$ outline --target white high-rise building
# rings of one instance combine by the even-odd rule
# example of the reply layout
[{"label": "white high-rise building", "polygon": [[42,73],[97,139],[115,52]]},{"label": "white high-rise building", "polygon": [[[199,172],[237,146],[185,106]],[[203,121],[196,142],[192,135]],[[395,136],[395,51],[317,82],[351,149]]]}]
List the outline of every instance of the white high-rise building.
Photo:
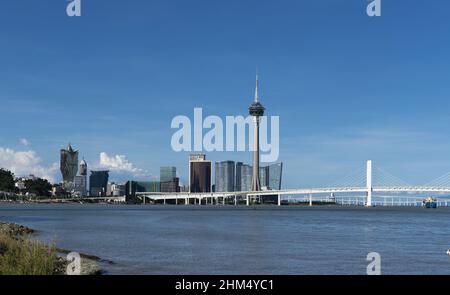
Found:
[{"label": "white high-rise building", "polygon": [[87,186],[88,188],[87,179],[87,175],[88,167],[86,162],[84,159],[80,162],[79,166],[79,170],[80,174],[74,178],[74,193],[79,196],[86,197],[87,195]]}]

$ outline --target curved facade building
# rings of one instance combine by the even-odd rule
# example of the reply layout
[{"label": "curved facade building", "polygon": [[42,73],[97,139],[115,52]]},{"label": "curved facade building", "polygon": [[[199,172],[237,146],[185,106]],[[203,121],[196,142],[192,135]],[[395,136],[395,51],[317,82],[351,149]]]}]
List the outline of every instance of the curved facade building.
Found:
[{"label": "curved facade building", "polygon": [[78,151],[74,151],[70,143],[67,149],[61,149],[60,154],[60,170],[62,174],[64,184],[65,183],[73,183],[78,171]]}]

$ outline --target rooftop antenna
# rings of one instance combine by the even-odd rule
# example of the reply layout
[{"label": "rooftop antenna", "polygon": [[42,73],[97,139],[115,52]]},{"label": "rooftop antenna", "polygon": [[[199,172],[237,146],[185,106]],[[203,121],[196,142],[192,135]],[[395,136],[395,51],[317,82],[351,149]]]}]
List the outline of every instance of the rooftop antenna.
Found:
[{"label": "rooftop antenna", "polygon": [[258,69],[256,69],[256,81],[255,96],[255,100],[254,98],[255,103],[259,102],[259,78]]}]

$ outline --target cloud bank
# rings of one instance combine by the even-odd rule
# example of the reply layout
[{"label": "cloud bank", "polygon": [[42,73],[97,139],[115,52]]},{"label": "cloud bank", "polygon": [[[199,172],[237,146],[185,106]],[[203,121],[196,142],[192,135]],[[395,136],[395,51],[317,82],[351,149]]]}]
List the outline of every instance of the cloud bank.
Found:
[{"label": "cloud bank", "polygon": [[[27,176],[31,174],[48,180],[51,182],[55,182],[59,177],[59,164],[55,162],[49,166],[44,165],[41,158],[39,156],[35,151],[31,150],[20,151],[9,148],[0,147],[0,168],[6,169],[14,173],[16,177]],[[131,179],[144,180],[149,180],[154,178],[149,172],[143,169],[136,167],[133,163],[129,161],[125,155],[113,155],[111,156],[104,152],[101,152],[100,154],[98,163],[94,164],[92,169],[97,170],[103,169],[111,171],[111,180],[127,180]]]},{"label": "cloud bank", "polygon": [[25,151],[18,151],[8,148],[0,147],[0,168],[12,171],[16,176],[27,176],[32,174],[38,177],[44,178],[52,182],[55,182],[56,175],[59,170],[58,163],[54,163],[48,167],[42,165],[42,159],[38,156],[36,152],[31,150]]},{"label": "cloud bank", "polygon": [[122,176],[122,178],[127,177],[132,177],[147,178],[151,177],[150,173],[143,169],[137,168],[134,164],[129,161],[125,155],[117,155],[109,156],[106,152],[101,152],[99,161],[98,168],[105,169],[109,170],[114,173],[114,175],[119,177]]}]

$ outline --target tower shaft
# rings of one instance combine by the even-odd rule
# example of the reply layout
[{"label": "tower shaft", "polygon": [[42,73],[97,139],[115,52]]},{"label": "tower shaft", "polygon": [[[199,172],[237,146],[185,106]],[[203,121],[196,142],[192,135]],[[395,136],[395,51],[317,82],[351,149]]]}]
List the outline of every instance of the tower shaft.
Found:
[{"label": "tower shaft", "polygon": [[253,155],[253,162],[252,185],[252,191],[260,191],[261,189],[260,182],[259,169],[260,155],[259,150],[260,146],[259,141],[259,135],[260,119],[264,114],[265,109],[260,102],[259,97],[259,80],[257,74],[256,81],[255,96],[254,101],[249,108],[249,114],[253,117],[254,129]]},{"label": "tower shaft", "polygon": [[254,136],[253,149],[254,147],[253,156],[253,163],[252,184],[252,191],[258,191],[262,188],[260,187],[259,166],[260,159],[259,150],[259,125],[260,119],[257,115],[253,118],[254,126]]}]

